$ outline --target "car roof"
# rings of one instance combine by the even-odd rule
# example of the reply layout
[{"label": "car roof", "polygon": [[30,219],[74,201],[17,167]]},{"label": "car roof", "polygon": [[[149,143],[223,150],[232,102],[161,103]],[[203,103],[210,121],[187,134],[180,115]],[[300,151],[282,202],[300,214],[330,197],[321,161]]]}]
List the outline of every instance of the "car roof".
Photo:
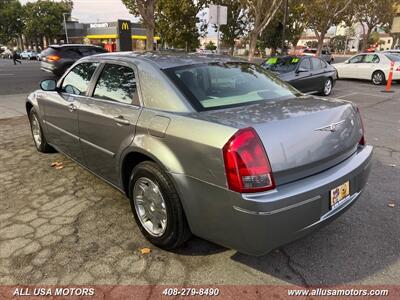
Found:
[{"label": "car roof", "polygon": [[149,62],[155,66],[161,69],[179,67],[198,64],[212,63],[239,62],[247,62],[242,59],[221,55],[212,55],[208,54],[206,55],[199,53],[185,53],[161,52],[153,51],[151,52],[116,52],[110,53],[98,54],[91,57],[102,58],[107,58],[116,59],[120,58],[135,60],[141,60]]},{"label": "car roof", "polygon": [[83,44],[53,44],[48,46],[48,47],[55,48],[74,47],[89,47],[102,48],[100,47],[95,45]]}]

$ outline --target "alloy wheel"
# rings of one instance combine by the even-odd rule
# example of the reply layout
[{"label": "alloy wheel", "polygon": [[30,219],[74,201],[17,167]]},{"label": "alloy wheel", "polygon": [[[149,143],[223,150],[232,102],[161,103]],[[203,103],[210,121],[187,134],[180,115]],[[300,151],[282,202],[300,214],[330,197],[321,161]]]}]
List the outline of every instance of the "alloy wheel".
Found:
[{"label": "alloy wheel", "polygon": [[324,87],[324,95],[326,95],[326,96],[330,94],[332,89],[332,82],[329,78],[328,80],[326,80]]},{"label": "alloy wheel", "polygon": [[383,81],[383,76],[381,72],[376,72],[373,76],[373,83],[376,85],[378,85],[382,83]]}]

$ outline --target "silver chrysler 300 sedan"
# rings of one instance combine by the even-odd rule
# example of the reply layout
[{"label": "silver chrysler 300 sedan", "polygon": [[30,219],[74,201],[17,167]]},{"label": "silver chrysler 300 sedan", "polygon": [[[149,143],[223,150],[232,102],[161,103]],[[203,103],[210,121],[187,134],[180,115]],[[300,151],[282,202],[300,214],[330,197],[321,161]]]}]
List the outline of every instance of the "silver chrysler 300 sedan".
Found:
[{"label": "silver chrysler 300 sedan", "polygon": [[48,80],[41,82],[41,89],[29,95],[26,104],[35,144],[39,151],[48,152],[54,149],[65,154],[124,193],[129,197],[135,219],[145,237],[156,246],[165,249],[173,249],[183,244],[192,234],[250,255],[262,255],[277,247],[304,235],[342,213],[354,203],[365,187],[371,164],[372,147],[365,143],[362,121],[357,107],[349,102],[304,95],[258,66],[226,57],[193,55],[139,54],[122,52],[115,54],[101,54],[81,59],[70,68],[58,82]]}]

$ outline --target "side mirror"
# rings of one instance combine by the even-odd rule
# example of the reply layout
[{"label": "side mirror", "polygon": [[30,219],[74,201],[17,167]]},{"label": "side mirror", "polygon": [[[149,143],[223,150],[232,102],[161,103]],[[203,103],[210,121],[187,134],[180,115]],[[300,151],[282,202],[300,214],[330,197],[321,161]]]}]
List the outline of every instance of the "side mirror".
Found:
[{"label": "side mirror", "polygon": [[47,79],[49,80],[45,80],[41,81],[40,86],[40,88],[44,91],[56,91],[57,89],[57,85],[56,81],[52,79]]}]

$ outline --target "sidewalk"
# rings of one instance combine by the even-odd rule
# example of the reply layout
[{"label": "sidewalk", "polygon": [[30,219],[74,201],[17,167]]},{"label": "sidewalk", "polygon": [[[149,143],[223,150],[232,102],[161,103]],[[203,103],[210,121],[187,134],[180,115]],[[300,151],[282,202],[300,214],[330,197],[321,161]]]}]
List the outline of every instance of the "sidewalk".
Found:
[{"label": "sidewalk", "polygon": [[3,119],[17,117],[26,115],[25,104],[25,100],[27,96],[27,94],[16,94],[12,95],[0,95],[0,119]]}]

